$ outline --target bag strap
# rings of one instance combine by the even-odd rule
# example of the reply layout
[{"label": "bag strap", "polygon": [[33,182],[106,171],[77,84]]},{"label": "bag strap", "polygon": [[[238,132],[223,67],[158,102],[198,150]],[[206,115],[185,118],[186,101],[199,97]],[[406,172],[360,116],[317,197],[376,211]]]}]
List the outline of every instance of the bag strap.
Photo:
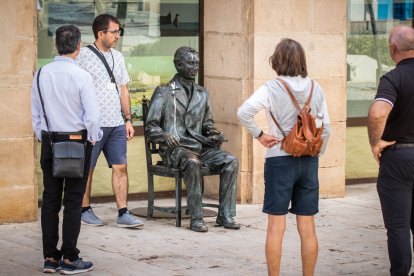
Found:
[{"label": "bag strap", "polygon": [[46,123],[48,136],[49,136],[49,140],[51,144],[52,147],[53,145],[53,141],[52,143],[51,135],[49,130],[49,126],[46,114],[46,111],[45,111],[43,98],[41,94],[40,84],[40,75],[42,68],[42,67],[38,70],[37,79],[37,84],[38,92],[42,108],[44,117]]},{"label": "bag strap", "polygon": [[301,109],[295,98],[287,85],[285,81],[280,78],[277,78],[277,80],[281,83],[292,100],[292,101],[299,112],[304,109],[306,108],[309,110],[310,102],[313,94],[314,86],[314,82],[315,81],[311,80],[311,89],[310,94],[303,108],[303,109]]},{"label": "bag strap", "polygon": [[[311,80],[311,89],[310,94],[302,110],[300,107],[295,98],[290,90],[287,85],[286,82],[279,78],[276,79],[283,85],[283,86],[292,100],[292,101],[299,112],[304,109],[307,108],[308,111],[314,88],[314,82],[315,81]],[[282,133],[282,134],[286,139],[286,135],[277,121],[271,111],[269,111],[272,119],[276,125]]]},{"label": "bag strap", "polygon": [[282,133],[282,134],[284,137],[285,139],[286,137],[286,135],[277,121],[274,116],[272,112],[270,111],[269,110],[272,119],[276,125]]},{"label": "bag strap", "polygon": [[91,45],[87,45],[87,49],[88,48],[97,55],[100,60],[101,60],[105,67],[110,77],[112,83],[115,83],[116,90],[117,90],[119,94],[118,88],[116,84],[116,80],[114,75],[112,71],[109,66],[108,62],[107,61],[103,55],[103,54],[98,51],[98,49],[97,49]]}]

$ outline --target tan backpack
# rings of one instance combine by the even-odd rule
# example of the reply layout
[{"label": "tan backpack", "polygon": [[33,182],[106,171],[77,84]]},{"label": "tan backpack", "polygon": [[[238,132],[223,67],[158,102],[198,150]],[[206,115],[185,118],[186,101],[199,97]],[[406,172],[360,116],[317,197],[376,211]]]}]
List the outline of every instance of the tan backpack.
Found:
[{"label": "tan backpack", "polygon": [[323,142],[322,138],[323,126],[316,128],[315,119],[311,114],[310,102],[312,97],[314,86],[314,81],[312,80],[311,92],[303,108],[301,109],[292,93],[285,82],[281,78],[277,80],[282,84],[292,100],[292,101],[299,112],[297,119],[290,133],[286,136],[270,110],[270,114],[273,120],[284,136],[282,143],[282,149],[288,153],[295,157],[306,156],[315,156],[319,154]]}]

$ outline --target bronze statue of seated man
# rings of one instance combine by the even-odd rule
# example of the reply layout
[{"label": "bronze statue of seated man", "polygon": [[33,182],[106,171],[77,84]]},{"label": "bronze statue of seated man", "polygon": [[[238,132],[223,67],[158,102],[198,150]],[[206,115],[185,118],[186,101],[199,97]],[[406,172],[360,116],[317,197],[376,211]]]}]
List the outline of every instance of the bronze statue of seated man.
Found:
[{"label": "bronze statue of seated man", "polygon": [[199,232],[207,232],[208,229],[203,220],[202,199],[202,166],[207,166],[211,169],[216,169],[220,171],[219,209],[216,223],[229,229],[239,229],[240,225],[232,219],[236,214],[236,192],[238,168],[238,161],[236,157],[227,152],[220,149],[220,145],[224,139],[223,133],[215,128],[208,96],[206,89],[194,82],[199,70],[199,54],[195,49],[188,47],[179,47],[174,56],[174,63],[177,73],[167,85],[157,87],[152,97],[147,119],[145,131],[150,140],[160,144],[160,154],[164,162],[170,167],[179,169],[182,174],[187,190],[187,204],[191,218],[190,229]]}]

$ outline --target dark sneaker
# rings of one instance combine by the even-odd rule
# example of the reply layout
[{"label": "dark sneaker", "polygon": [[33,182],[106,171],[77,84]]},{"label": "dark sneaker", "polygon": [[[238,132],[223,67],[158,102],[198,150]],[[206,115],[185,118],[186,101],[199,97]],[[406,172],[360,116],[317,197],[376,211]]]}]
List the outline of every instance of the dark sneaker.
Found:
[{"label": "dark sneaker", "polygon": [[94,267],[92,262],[84,261],[83,262],[82,258],[77,259],[79,260],[74,261],[70,264],[62,261],[60,273],[65,275],[69,275],[81,273],[85,272],[92,271]]},{"label": "dark sneaker", "polygon": [[132,228],[139,227],[144,225],[143,221],[140,220],[132,216],[132,214],[128,211],[126,211],[120,218],[118,215],[117,219],[117,223],[118,227],[128,228]]},{"label": "dark sneaker", "polygon": [[102,226],[103,224],[103,223],[94,213],[92,209],[88,209],[88,210],[82,213],[81,214],[81,222],[84,224],[92,226]]},{"label": "dark sneaker", "polygon": [[59,262],[50,260],[45,260],[44,262],[43,273],[54,273],[60,270],[61,268],[61,264],[59,260]]}]

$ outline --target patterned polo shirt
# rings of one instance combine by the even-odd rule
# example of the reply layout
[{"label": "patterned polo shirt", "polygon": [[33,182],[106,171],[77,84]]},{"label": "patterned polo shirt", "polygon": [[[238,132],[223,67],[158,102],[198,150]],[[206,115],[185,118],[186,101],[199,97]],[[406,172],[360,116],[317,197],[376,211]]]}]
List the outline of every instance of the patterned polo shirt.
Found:
[{"label": "patterned polo shirt", "polygon": [[118,91],[113,88],[111,90],[111,79],[104,65],[98,56],[91,50],[86,47],[82,47],[76,59],[77,64],[83,69],[90,73],[93,79],[95,89],[100,109],[101,118],[100,123],[101,127],[115,127],[124,124],[121,110],[120,95],[121,90],[119,85],[125,85],[130,81],[125,64],[125,61],[122,53],[112,48],[106,52],[101,52],[105,58],[109,66],[112,70],[118,87]]}]

